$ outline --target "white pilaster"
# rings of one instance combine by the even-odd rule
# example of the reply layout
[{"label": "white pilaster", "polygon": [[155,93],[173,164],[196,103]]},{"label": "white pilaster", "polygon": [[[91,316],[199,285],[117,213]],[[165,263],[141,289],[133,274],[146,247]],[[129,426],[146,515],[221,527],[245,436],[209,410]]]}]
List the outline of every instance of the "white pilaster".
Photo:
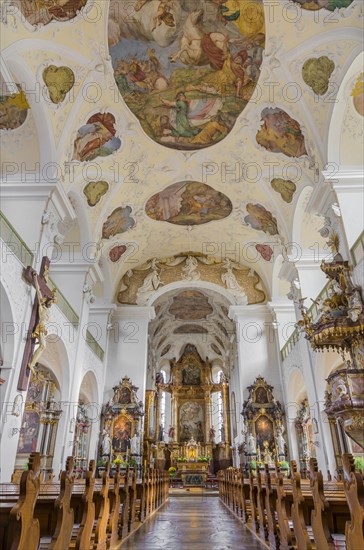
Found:
[{"label": "white pilaster", "polygon": [[119,383],[121,378],[126,375],[130,377],[133,384],[139,388],[138,392],[138,396],[144,403],[146,384],[148,349],[148,332],[149,322],[155,318],[155,312],[153,307],[143,306],[120,306],[115,311],[113,318],[114,327],[109,334],[109,353],[107,369],[107,378],[105,382],[105,392],[108,398],[111,396],[112,387]]}]

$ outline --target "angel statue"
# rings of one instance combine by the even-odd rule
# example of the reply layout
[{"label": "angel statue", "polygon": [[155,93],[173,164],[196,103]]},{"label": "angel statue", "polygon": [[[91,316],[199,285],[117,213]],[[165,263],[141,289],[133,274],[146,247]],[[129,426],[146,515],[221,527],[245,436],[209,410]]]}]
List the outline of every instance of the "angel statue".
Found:
[{"label": "angel statue", "polygon": [[164,285],[161,281],[159,273],[158,274],[157,260],[158,259],[154,258],[151,263],[150,267],[152,271],[145,277],[143,284],[138,290],[137,295],[137,299],[136,301],[138,305],[145,305],[147,302],[151,294],[159,288],[159,286]]},{"label": "angel statue", "polygon": [[240,305],[247,305],[248,302],[247,297],[243,289],[239,284],[233,272],[234,265],[231,260],[227,258],[224,263],[222,267],[227,270],[221,276],[221,280],[225,285],[227,289],[231,291],[235,298],[237,303]]},{"label": "angel statue", "polygon": [[185,267],[182,268],[182,277],[184,280],[191,281],[195,281],[199,280],[201,276],[197,269],[198,267],[198,263],[196,259],[192,256],[188,256],[186,260]]}]

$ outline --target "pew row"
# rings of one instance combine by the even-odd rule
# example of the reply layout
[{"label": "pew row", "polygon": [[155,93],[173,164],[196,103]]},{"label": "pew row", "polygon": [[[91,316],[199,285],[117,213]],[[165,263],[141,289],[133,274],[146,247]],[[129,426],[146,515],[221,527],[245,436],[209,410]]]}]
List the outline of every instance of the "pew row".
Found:
[{"label": "pew row", "polygon": [[65,470],[61,472],[59,479],[46,482],[40,481],[40,453],[32,453],[29,460],[28,470],[23,472],[19,483],[8,483],[0,484],[0,550],[64,550],[68,548],[78,550],[104,550],[116,547],[168,500],[169,478],[167,473],[150,470],[144,472],[141,480],[137,480],[135,471],[129,468],[122,475],[119,465],[111,479],[110,474],[110,466],[107,465],[101,479],[95,477],[96,470],[95,461],[91,460],[84,479],[75,480],[72,456],[67,459]]},{"label": "pew row", "polygon": [[324,480],[322,473],[318,468],[316,459],[310,459],[310,479],[303,479],[298,471],[296,461],[291,461],[289,478],[285,477],[281,471],[278,462],[273,472],[266,464],[263,471],[254,472],[250,468],[249,475],[238,469],[231,468],[218,472],[219,495],[223,503],[269,548],[283,550],[334,550],[338,549],[357,550],[364,548],[364,492],[363,475],[355,470],[353,455],[345,454],[343,458],[343,479],[338,481]]}]

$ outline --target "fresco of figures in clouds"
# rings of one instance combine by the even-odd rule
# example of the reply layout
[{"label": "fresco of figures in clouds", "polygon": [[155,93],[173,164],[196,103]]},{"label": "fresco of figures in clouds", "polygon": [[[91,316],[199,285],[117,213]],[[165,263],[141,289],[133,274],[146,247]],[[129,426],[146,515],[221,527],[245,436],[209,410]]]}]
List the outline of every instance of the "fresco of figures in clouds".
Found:
[{"label": "fresco of figures in clouds", "polygon": [[0,130],[12,130],[20,127],[25,121],[30,107],[28,103],[24,92],[21,90],[19,84],[17,86],[20,92],[9,95],[0,96]]},{"label": "fresco of figures in clouds", "polygon": [[364,116],[364,73],[361,73],[358,78],[352,91],[351,95],[353,98],[353,103],[356,110],[359,115]]},{"label": "fresco of figures in clouds", "polygon": [[116,137],[115,118],[112,114],[108,113],[103,114],[97,113],[89,118],[86,124],[79,129],[74,143],[73,160],[82,161],[91,161],[98,157],[106,157],[119,149],[121,145],[120,137]]},{"label": "fresco of figures in clouds", "polygon": [[88,0],[45,0],[41,1],[37,0],[11,0],[10,5],[15,6],[18,8],[27,22],[34,26],[43,26],[48,24],[52,21],[68,21],[73,19],[86,4]]},{"label": "fresco of figures in clouds", "polygon": [[354,0],[291,0],[295,3],[300,5],[303,9],[311,11],[315,11],[323,9],[326,9],[330,11],[333,11],[337,9],[350,7]]},{"label": "fresco of figures in clouds", "polygon": [[177,225],[200,225],[211,221],[225,219],[232,211],[232,203],[228,197],[205,184],[198,182],[181,182],[173,184],[162,191],[152,196],[147,202],[145,209],[148,216],[154,220],[167,222]]},{"label": "fresco of figures in clouds", "polygon": [[222,140],[232,129],[236,120],[251,98],[259,78],[265,43],[265,25],[263,0],[131,0],[125,3],[118,0],[111,0],[109,15],[109,43],[116,83],[125,103],[139,120],[146,134],[156,142],[177,149],[197,149],[207,147]]},{"label": "fresco of figures in clouds", "polygon": [[256,136],[257,143],[270,152],[275,153],[282,153],[289,157],[299,157],[307,155],[304,137],[302,133],[300,124],[280,108],[267,108],[262,111],[261,117],[262,119],[262,125]]}]

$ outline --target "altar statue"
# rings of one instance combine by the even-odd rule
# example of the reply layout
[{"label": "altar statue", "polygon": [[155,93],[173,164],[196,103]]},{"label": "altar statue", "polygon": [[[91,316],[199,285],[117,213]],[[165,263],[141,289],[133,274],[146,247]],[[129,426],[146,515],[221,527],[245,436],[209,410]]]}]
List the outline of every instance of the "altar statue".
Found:
[{"label": "altar statue", "polygon": [[136,432],[131,439],[131,455],[139,455],[140,453],[140,447],[139,442],[140,444],[139,436]]},{"label": "altar statue", "polygon": [[248,436],[247,445],[247,450],[248,454],[253,455],[251,454],[256,454],[256,441],[254,435],[250,432]]},{"label": "altar statue", "polygon": [[171,444],[174,440],[175,429],[174,426],[170,425],[168,433],[169,441]]},{"label": "altar statue", "polygon": [[214,427],[212,426],[210,429],[210,439],[211,443],[214,443],[215,441],[216,431]]},{"label": "altar statue", "polygon": [[285,454],[285,441],[283,437],[281,429],[278,429],[277,432],[277,436],[276,440],[277,446],[277,451],[278,457],[286,455]]},{"label": "altar statue", "polygon": [[110,434],[108,433],[106,429],[104,429],[102,435],[102,456],[110,456],[111,444]]},{"label": "altar statue", "polygon": [[191,438],[187,444],[187,457],[189,461],[196,461],[197,459],[197,449],[198,445],[196,441],[192,436]]},{"label": "altar statue", "polygon": [[268,464],[270,467],[273,463],[273,461],[272,454],[269,449],[269,443],[268,441],[264,441],[263,445],[264,445],[263,459],[265,464]]}]

